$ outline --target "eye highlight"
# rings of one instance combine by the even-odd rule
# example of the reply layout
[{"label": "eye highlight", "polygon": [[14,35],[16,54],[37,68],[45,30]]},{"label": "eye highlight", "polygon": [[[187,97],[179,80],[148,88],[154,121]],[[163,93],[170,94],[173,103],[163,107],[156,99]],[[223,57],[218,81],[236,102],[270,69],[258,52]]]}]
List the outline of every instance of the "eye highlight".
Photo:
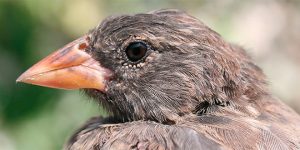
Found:
[{"label": "eye highlight", "polygon": [[136,62],[140,60],[146,55],[147,51],[148,50],[147,45],[142,42],[134,42],[130,44],[129,45],[126,49],[125,52],[128,59],[133,62]]}]

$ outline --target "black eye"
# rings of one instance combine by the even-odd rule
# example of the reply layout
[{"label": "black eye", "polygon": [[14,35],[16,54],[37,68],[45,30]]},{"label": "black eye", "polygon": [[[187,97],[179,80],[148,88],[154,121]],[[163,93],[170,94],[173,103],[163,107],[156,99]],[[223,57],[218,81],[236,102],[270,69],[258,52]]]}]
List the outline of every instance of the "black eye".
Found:
[{"label": "black eye", "polygon": [[126,49],[126,51],[125,51],[127,56],[130,61],[134,62],[138,61],[143,58],[146,54],[147,50],[147,45],[141,42],[133,42],[135,43],[131,43]]}]

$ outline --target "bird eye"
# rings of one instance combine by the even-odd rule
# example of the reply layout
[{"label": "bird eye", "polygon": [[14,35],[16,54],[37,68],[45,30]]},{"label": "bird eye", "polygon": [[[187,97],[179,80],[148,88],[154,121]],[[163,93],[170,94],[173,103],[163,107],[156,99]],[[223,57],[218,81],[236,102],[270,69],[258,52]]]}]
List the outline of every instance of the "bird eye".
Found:
[{"label": "bird eye", "polygon": [[143,58],[146,54],[147,50],[147,45],[141,42],[133,42],[135,43],[131,43],[126,49],[126,51],[125,51],[127,56],[130,61],[134,62],[138,61]]}]

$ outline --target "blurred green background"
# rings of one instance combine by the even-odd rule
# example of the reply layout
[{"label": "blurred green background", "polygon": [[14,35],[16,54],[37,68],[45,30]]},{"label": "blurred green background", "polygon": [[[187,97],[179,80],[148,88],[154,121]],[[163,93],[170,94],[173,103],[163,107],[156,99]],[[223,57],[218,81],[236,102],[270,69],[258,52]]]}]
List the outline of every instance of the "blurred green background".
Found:
[{"label": "blurred green background", "polygon": [[296,0],[255,0],[249,1],[227,0],[197,0],[192,1],[176,0],[97,0],[13,0],[0,0],[0,150],[52,150],[61,149],[63,144],[72,132],[92,116],[105,115],[105,111],[78,91],[64,91],[23,84],[16,84],[15,79],[24,71],[33,64],[54,50],[82,35],[95,26],[105,17],[111,15],[129,13],[145,12],[162,8],[177,8],[182,9],[197,17],[219,33],[227,40],[244,46],[254,58],[258,65],[262,67],[269,78],[270,88],[274,94],[300,112],[300,66],[300,1]]}]

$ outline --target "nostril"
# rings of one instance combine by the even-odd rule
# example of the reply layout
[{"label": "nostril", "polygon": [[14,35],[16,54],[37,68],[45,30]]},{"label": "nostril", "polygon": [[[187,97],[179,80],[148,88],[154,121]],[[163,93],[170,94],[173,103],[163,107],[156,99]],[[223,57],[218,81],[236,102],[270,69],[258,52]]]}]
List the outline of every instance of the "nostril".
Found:
[{"label": "nostril", "polygon": [[79,43],[78,49],[81,50],[85,50],[87,48],[87,44],[85,43],[81,43],[80,45]]}]

